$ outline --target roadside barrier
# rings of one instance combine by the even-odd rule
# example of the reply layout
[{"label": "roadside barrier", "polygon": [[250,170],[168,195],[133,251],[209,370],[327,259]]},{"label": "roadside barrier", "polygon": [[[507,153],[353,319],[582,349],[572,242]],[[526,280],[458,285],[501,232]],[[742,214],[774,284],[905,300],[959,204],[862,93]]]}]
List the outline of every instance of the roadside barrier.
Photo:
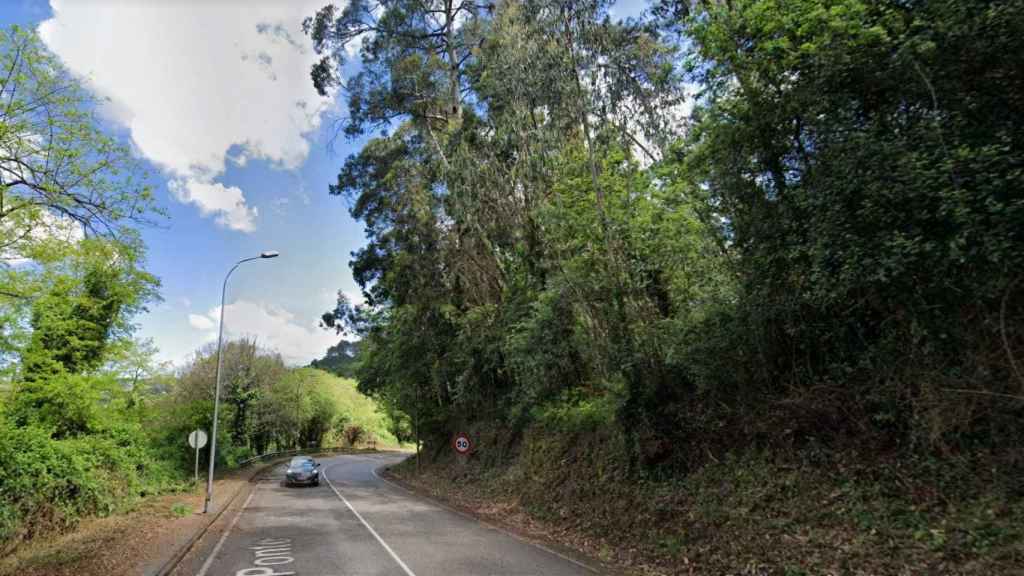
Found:
[{"label": "roadside barrier", "polygon": [[237,467],[239,469],[244,468],[256,462],[260,462],[269,459],[302,454],[312,454],[335,453],[350,451],[354,448],[338,447],[321,447],[305,449],[297,449],[268,453],[238,462]]}]

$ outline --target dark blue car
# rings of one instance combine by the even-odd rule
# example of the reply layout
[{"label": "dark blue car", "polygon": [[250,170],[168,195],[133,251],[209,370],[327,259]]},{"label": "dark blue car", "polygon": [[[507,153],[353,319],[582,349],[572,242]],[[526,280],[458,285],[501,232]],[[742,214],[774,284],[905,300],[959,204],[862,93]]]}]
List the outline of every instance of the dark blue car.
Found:
[{"label": "dark blue car", "polygon": [[305,456],[300,456],[292,459],[289,464],[286,473],[286,483],[289,485],[301,485],[299,484],[318,486],[320,478],[319,471],[320,464],[314,461],[311,457]]}]

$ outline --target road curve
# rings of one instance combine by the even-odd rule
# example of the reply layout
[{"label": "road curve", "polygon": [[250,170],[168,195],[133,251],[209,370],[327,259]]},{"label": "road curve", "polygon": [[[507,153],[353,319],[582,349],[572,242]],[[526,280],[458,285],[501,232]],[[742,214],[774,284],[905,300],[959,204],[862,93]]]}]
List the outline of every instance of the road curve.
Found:
[{"label": "road curve", "polygon": [[400,454],[339,455],[321,460],[324,479],[318,487],[287,487],[283,485],[284,465],[263,473],[249,495],[225,514],[174,574],[178,576],[362,576],[379,575],[420,576],[577,576],[594,574],[587,567],[427,501],[379,478],[374,470],[405,458]]}]

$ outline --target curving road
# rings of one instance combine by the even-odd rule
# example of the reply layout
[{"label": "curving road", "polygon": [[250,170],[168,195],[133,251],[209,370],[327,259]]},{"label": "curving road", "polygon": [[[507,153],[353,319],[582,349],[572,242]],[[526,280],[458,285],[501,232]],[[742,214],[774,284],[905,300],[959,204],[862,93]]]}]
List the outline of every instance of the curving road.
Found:
[{"label": "curving road", "polygon": [[370,455],[341,455],[321,460],[323,479],[319,487],[287,487],[282,484],[284,465],[263,474],[248,495],[241,495],[173,574],[204,576],[359,576],[382,575],[413,576],[573,576],[594,574],[586,566],[422,499],[378,477],[375,469],[402,460],[403,454],[378,454]]}]

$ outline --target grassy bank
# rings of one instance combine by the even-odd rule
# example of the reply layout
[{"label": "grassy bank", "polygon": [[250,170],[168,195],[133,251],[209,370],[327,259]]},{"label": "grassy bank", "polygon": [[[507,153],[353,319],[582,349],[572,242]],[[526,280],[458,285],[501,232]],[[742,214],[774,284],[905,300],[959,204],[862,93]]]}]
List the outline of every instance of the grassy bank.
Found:
[{"label": "grassy bank", "polygon": [[1024,500],[1019,479],[970,459],[883,456],[813,447],[787,453],[756,451],[711,456],[701,468],[672,478],[638,478],[628,473],[622,439],[610,427],[575,433],[533,428],[518,447],[501,447],[500,435],[479,435],[478,450],[466,465],[458,465],[446,450],[430,463],[423,461],[419,477],[411,460],[394,470],[399,477],[438,496],[492,517],[556,539],[613,564],[665,574],[765,574],[790,576],[820,574],[1019,574],[1024,562]]}]

